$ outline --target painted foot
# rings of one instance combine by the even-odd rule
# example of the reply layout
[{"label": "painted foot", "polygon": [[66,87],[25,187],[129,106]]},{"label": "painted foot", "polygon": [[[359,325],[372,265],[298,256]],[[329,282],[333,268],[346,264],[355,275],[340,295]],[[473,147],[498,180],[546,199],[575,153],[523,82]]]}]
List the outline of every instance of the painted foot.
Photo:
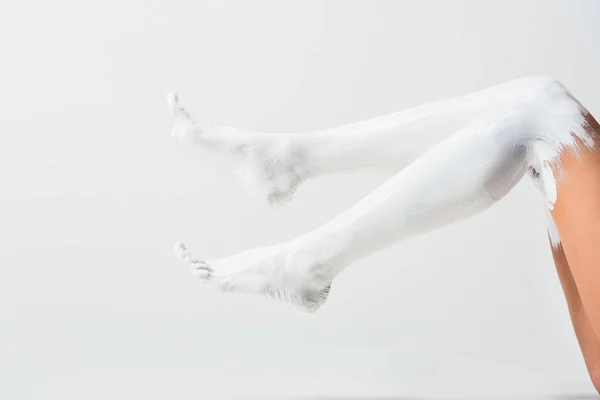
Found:
[{"label": "painted foot", "polygon": [[174,119],[172,136],[223,153],[234,155],[237,162],[237,177],[241,185],[255,196],[273,206],[281,205],[292,199],[299,185],[311,175],[304,151],[295,144],[288,135],[280,134],[267,134],[250,132],[231,127],[224,127],[198,124],[180,104],[176,94],[171,93],[167,95],[168,107]]},{"label": "painted foot", "polygon": [[179,242],[175,245],[175,255],[190,266],[193,274],[203,281],[213,285],[223,291],[261,294],[289,303],[306,312],[315,312],[324,304],[329,293],[331,280],[318,273],[319,267],[308,264],[302,265],[295,259],[296,252],[291,248],[281,245],[250,250],[217,260],[205,261],[201,260],[192,254],[183,243]]}]

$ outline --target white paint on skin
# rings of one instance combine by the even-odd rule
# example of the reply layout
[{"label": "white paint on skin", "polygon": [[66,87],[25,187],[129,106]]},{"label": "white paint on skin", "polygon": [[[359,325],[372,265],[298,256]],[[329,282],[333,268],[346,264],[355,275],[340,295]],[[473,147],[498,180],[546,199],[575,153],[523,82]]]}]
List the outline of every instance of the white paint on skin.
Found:
[{"label": "white paint on skin", "polygon": [[[201,279],[225,290],[258,293],[282,299],[308,311],[316,311],[326,299],[331,280],[352,262],[396,241],[466,218],[486,209],[506,195],[526,173],[530,175],[551,209],[556,201],[556,181],[553,171],[560,171],[559,156],[565,150],[578,152],[578,142],[590,147],[595,144],[586,129],[584,116],[587,112],[560,83],[550,77],[539,76],[523,78],[471,94],[336,128],[304,133],[253,133],[234,128],[198,125],[179,104],[174,94],[167,97],[175,121],[173,136],[234,156],[238,163],[238,176],[243,186],[272,204],[281,204],[291,199],[301,182],[308,178],[331,172],[364,168],[383,167],[399,172],[387,182],[353,206],[320,227],[288,242],[244,252],[217,260],[199,261],[181,242],[176,245],[176,254],[189,264]],[[560,239],[553,223],[548,226],[552,243],[557,246]]]}]

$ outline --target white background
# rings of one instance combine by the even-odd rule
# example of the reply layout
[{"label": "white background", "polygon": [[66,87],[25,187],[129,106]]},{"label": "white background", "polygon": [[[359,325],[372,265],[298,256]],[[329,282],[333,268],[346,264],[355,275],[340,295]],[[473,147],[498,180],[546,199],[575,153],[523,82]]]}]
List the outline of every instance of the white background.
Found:
[{"label": "white background", "polygon": [[600,114],[600,1],[108,1],[55,1],[2,2],[0,13],[0,241],[0,399],[218,399],[236,395],[265,397],[298,396],[501,396],[593,393],[572,329],[547,242],[542,201],[530,181],[524,180],[505,200],[475,218],[399,244],[356,263],[335,280],[329,300],[319,312],[310,316],[258,297],[221,294],[197,282],[172,253],[172,243],[182,239],[197,253],[212,258],[285,240],[321,224],[368,193],[387,177],[364,174],[329,176],[306,183],[289,205],[275,211],[251,198],[230,179],[172,139],[163,94],[174,89],[198,120],[265,131],[297,131],[330,127],[469,92],[528,74],[547,74],[558,78],[596,115]]}]

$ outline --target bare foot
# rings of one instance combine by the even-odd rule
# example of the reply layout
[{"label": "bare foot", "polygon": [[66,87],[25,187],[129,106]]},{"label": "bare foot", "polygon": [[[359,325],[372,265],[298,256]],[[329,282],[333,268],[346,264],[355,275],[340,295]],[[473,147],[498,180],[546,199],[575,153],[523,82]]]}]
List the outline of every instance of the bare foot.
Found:
[{"label": "bare foot", "polygon": [[177,242],[174,251],[178,257],[189,265],[193,273],[203,281],[213,285],[224,291],[262,294],[292,304],[303,311],[314,312],[326,301],[329,292],[331,280],[318,272],[323,268],[317,264],[306,262],[306,257],[298,257],[299,252],[290,245],[286,244],[249,250],[221,259],[206,261],[201,260],[193,255],[182,242]]},{"label": "bare foot", "polygon": [[241,185],[254,195],[274,206],[283,204],[292,199],[299,185],[311,175],[303,150],[296,145],[290,136],[285,134],[270,134],[250,132],[235,128],[198,124],[180,104],[176,94],[171,93],[166,96],[169,109],[174,118],[172,133],[173,137],[227,154],[233,154],[237,161],[237,177]]}]

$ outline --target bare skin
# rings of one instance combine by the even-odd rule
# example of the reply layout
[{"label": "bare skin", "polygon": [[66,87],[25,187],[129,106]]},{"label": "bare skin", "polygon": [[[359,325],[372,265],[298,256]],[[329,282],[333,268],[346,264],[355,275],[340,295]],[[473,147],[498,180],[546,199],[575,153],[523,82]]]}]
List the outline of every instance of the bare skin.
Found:
[{"label": "bare skin", "polygon": [[576,336],[580,346],[589,375],[596,390],[600,393],[600,341],[595,333],[590,320],[582,302],[568,262],[562,246],[557,247],[552,247],[552,253],[558,274],[567,302],[569,312]]},{"label": "bare skin", "polygon": [[[558,196],[552,215],[561,236],[561,246],[551,248],[558,274],[567,302],[574,329],[591,379],[596,389],[600,394],[600,222],[600,158],[600,148],[591,150],[583,149],[580,155],[567,152],[561,155],[561,167],[566,174],[558,182],[557,188]],[[592,116],[588,115],[586,119],[590,130],[596,140],[600,139],[600,126]]]}]

